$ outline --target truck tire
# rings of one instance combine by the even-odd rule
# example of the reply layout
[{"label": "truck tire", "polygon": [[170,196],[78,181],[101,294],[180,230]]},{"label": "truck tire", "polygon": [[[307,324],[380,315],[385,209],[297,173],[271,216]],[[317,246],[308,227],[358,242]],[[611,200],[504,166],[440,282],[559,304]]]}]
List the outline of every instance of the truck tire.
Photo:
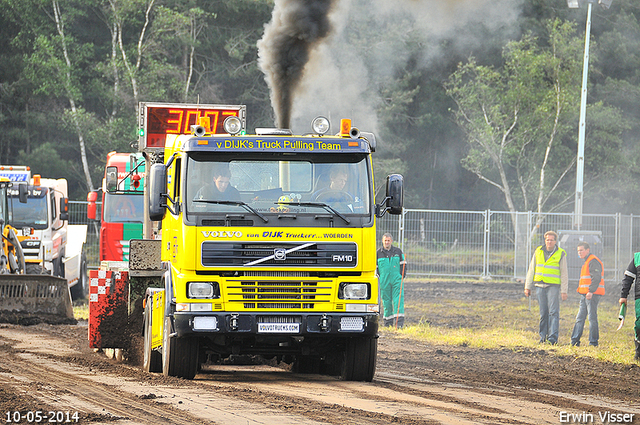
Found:
[{"label": "truck tire", "polygon": [[26,273],[26,266],[24,253],[21,245],[14,231],[10,227],[6,238],[13,247],[14,251],[8,253],[8,260],[10,271],[11,273],[16,274]]},{"label": "truck tire", "polygon": [[60,256],[54,260],[53,263],[53,275],[55,276],[64,278],[65,276],[65,272],[63,260],[63,256]]},{"label": "truck tire", "polygon": [[315,374],[320,373],[320,358],[316,356],[317,357],[306,355],[296,355],[295,361],[293,367],[293,373],[310,374]]},{"label": "truck tire", "polygon": [[89,282],[87,272],[87,267],[86,256],[83,251],[81,258],[81,263],[79,272],[78,281],[75,285],[70,288],[72,300],[82,299],[86,298],[89,291]]},{"label": "truck tire", "polygon": [[342,371],[343,367],[344,357],[344,349],[340,350],[336,349],[326,353],[324,357],[320,362],[320,374],[331,376],[341,376]]},{"label": "truck tire", "polygon": [[49,274],[49,271],[45,268],[39,264],[27,263],[26,268],[26,274],[35,275],[40,275]]},{"label": "truck tire", "polygon": [[173,376],[188,379],[193,379],[197,373],[198,367],[198,360],[199,344],[197,339],[193,338],[183,338],[171,337],[171,318],[167,316],[164,321],[163,338],[162,358],[163,374],[166,376]]},{"label": "truck tire", "polygon": [[360,337],[347,340],[344,361],[342,368],[341,379],[347,381],[362,381],[371,382],[375,373],[377,350],[377,339],[368,337]]},{"label": "truck tire", "polygon": [[163,372],[162,356],[158,351],[152,350],[151,346],[152,344],[152,322],[151,309],[152,303],[148,301],[146,304],[144,312],[144,326],[143,371],[155,373]]}]

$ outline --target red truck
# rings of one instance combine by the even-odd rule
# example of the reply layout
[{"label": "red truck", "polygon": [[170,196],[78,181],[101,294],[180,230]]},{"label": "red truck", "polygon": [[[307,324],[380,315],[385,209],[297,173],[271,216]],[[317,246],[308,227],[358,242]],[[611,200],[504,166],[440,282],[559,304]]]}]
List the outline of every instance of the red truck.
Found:
[{"label": "red truck", "polygon": [[[140,239],[143,235],[144,209],[143,192],[143,178],[145,171],[145,161],[140,153],[125,153],[111,152],[107,155],[107,159],[102,186],[102,207],[100,221],[99,261],[129,261],[129,240],[134,239]],[[88,205],[88,218],[96,221],[98,191],[92,191],[87,195]]]}]

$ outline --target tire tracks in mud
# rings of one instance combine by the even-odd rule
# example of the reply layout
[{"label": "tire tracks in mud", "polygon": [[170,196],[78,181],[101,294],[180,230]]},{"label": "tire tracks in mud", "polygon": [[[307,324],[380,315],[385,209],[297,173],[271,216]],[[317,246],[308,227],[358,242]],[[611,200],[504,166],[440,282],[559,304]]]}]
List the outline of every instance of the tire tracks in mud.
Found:
[{"label": "tire tracks in mud", "polygon": [[384,353],[379,353],[377,372],[372,383],[341,381],[328,376],[296,374],[284,369],[265,365],[253,366],[205,366],[192,382],[143,372],[140,368],[116,363],[83,347],[83,337],[76,328],[34,329],[26,330],[12,326],[0,329],[0,386],[10,385],[28,391],[48,406],[55,406],[60,410],[76,410],[91,413],[99,417],[88,419],[91,423],[148,424],[261,424],[274,425],[305,424],[360,425],[379,424],[426,425],[509,424],[522,425],[559,423],[558,411],[564,410],[576,413],[594,408],[601,400],[590,400],[568,394],[548,394],[543,390],[522,388],[465,378],[464,370],[451,370],[451,379],[430,380],[429,357],[422,352],[420,363],[389,359]]},{"label": "tire tracks in mud", "polygon": [[[34,396],[41,399],[49,406],[58,406],[55,410],[75,411],[84,410],[79,407],[90,407],[95,413],[109,416],[108,421],[123,420],[141,424],[171,424],[180,425],[203,424],[201,420],[191,416],[185,412],[175,412],[166,405],[154,405],[118,391],[111,386],[83,378],[78,375],[60,371],[47,364],[51,360],[28,353],[12,353],[8,356],[4,355],[0,360],[0,368],[11,377],[0,376],[0,381],[6,383],[10,380],[21,382],[31,388],[36,387],[38,392]],[[104,411],[96,411],[96,407]]]},{"label": "tire tracks in mud", "polygon": [[[623,414],[634,414],[636,418],[640,417],[640,409],[629,405],[628,401],[616,400],[601,396],[573,394],[545,389],[544,384],[539,387],[524,385],[506,385],[486,379],[478,381],[473,374],[466,374],[464,370],[452,370],[433,379],[426,378],[430,371],[426,363],[415,366],[419,370],[413,375],[408,375],[405,367],[397,360],[386,358],[381,362],[387,372],[377,372],[376,380],[394,385],[401,385],[419,392],[425,392],[439,400],[446,400],[458,403],[465,403],[472,407],[479,403],[485,409],[503,410],[505,414],[515,417],[524,413],[525,417],[524,423],[543,423],[558,424],[560,411],[578,414],[591,411],[597,418],[597,412],[602,411]],[[513,376],[513,381],[521,377],[518,372],[502,372]],[[539,414],[547,411],[546,415]],[[536,421],[530,422],[533,417]],[[451,390],[457,388],[456,392]]]},{"label": "tire tracks in mud", "polygon": [[393,374],[378,371],[372,383],[346,382],[325,376],[282,373],[270,371],[248,371],[241,368],[225,368],[215,366],[195,377],[199,384],[215,387],[218,392],[242,392],[259,401],[277,400],[281,405],[286,404],[288,409],[300,409],[300,405],[311,411],[331,410],[339,416],[324,419],[337,424],[351,423],[446,424],[532,424],[557,423],[556,408],[538,403],[526,408],[519,406],[507,391],[490,397],[483,393],[459,386],[447,386],[433,383],[427,384],[424,380],[406,379]]}]

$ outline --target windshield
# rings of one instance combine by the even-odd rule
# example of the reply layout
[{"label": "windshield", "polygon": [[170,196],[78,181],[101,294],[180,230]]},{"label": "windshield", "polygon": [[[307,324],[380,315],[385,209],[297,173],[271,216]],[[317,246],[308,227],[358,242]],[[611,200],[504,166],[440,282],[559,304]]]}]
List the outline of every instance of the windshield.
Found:
[{"label": "windshield", "polygon": [[104,197],[104,203],[103,207],[104,215],[104,221],[107,222],[123,223],[132,222],[137,222],[142,223],[144,219],[144,199],[142,194],[120,194],[106,193]]},{"label": "windshield", "polygon": [[20,203],[17,196],[11,196],[12,204],[12,216],[10,220],[11,225],[15,228],[30,227],[40,230],[48,228],[48,216],[47,197],[50,191],[46,188],[42,188],[42,190],[32,191],[31,190],[26,203]]},{"label": "windshield", "polygon": [[[326,158],[304,158],[296,157],[289,160],[282,160],[282,156],[271,159],[248,160],[211,161],[205,155],[201,157],[196,156],[188,158],[185,196],[188,213],[233,212],[237,213],[243,203],[261,213],[321,214],[327,211],[326,206],[344,215],[367,215],[370,210],[370,176],[365,158],[343,157],[345,161],[340,162],[336,160],[337,156]],[[333,162],[319,162],[320,159],[324,161],[333,159]]]}]

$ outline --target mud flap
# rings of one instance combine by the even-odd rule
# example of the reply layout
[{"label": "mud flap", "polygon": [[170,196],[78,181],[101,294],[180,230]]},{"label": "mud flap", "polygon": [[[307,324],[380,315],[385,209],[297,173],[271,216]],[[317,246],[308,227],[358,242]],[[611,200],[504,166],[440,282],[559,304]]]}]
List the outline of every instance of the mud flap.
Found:
[{"label": "mud flap", "polygon": [[90,270],[89,316],[88,331],[90,348],[117,348],[130,349],[131,339],[127,331],[129,317],[128,307],[129,291],[129,280],[127,271],[97,270]]},{"label": "mud flap", "polygon": [[46,275],[4,274],[0,274],[0,310],[7,311],[15,311],[27,313],[39,313],[50,314],[73,319],[73,311],[70,292],[67,283],[67,279]]}]

